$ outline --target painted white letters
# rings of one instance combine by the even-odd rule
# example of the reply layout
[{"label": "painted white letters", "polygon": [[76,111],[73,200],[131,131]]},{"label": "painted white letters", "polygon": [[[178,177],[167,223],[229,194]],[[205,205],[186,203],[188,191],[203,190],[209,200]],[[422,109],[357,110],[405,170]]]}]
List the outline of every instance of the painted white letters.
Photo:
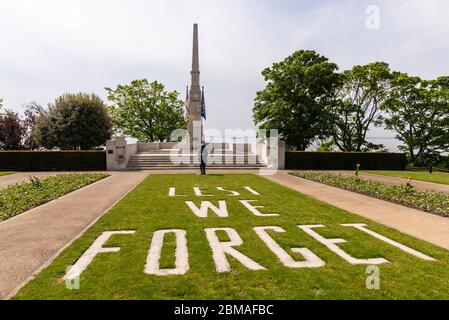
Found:
[{"label": "painted white letters", "polygon": [[[169,275],[183,275],[189,270],[188,253],[186,234],[186,230],[173,229],[169,230],[161,230],[154,232],[144,271],[148,274],[164,276]],[[160,269],[160,263],[161,253],[164,241],[164,236],[169,233],[174,233],[176,236],[175,269]]]},{"label": "painted white letters", "polygon": [[[235,229],[229,228],[206,228],[205,231],[208,240],[213,253],[213,257],[216,267],[216,271],[220,273],[232,271],[230,265],[226,257],[226,253],[227,254],[233,257],[243,264],[246,267],[251,270],[267,270],[265,268],[233,248],[235,246],[239,246],[243,244],[242,240],[238,234]],[[222,231],[226,232],[230,240],[225,242],[220,242],[216,234],[217,231]]]},{"label": "painted white letters", "polygon": [[214,205],[208,201],[202,201],[199,209],[194,202],[190,201],[186,201],[186,203],[195,215],[201,218],[207,218],[209,209],[210,209],[214,212],[220,217],[227,217],[229,216],[227,208],[226,201],[221,201],[220,199],[218,208]]},{"label": "painted white letters", "polygon": [[324,266],[326,263],[313,253],[313,252],[306,248],[291,248],[292,252],[301,254],[305,259],[304,261],[296,261],[267,233],[267,230],[273,231],[279,233],[283,233],[286,231],[280,227],[274,226],[269,226],[265,227],[255,227],[254,230],[256,233],[272,252],[277,256],[284,266],[291,268],[316,268]]},{"label": "painted white letters", "polygon": [[254,195],[255,195],[259,196],[260,194],[256,191],[251,188],[252,187],[245,186],[244,189],[245,189]]},{"label": "painted white letters", "polygon": [[249,203],[253,202],[257,202],[257,200],[240,200],[241,203],[252,213],[256,216],[261,216],[268,217],[279,216],[279,214],[274,213],[270,214],[266,214],[262,213],[257,209],[260,208],[265,208],[262,206],[254,206]]},{"label": "painted white letters", "polygon": [[405,252],[427,261],[435,261],[435,259],[418,251],[397,242],[389,238],[375,232],[366,228],[367,224],[341,224],[342,226],[349,227],[353,227],[366,233],[391,245],[396,247],[404,251]]},{"label": "painted white letters", "polygon": [[177,195],[176,192],[176,188],[174,187],[170,187],[169,190],[169,197],[183,196],[187,196],[185,195]]},{"label": "painted white letters", "polygon": [[383,258],[358,259],[353,257],[336,245],[337,244],[346,242],[346,240],[340,238],[334,239],[329,239],[325,238],[313,230],[311,229],[317,228],[321,228],[326,227],[323,225],[301,225],[297,226],[318,241],[325,245],[328,249],[332,251],[348,262],[353,265],[362,264],[375,265],[390,262]]},{"label": "painted white letters", "polygon": [[134,234],[136,231],[108,231],[102,233],[94,242],[91,246],[69,270],[66,274],[63,279],[66,280],[73,280],[80,277],[80,276],[90,264],[93,260],[97,254],[102,253],[119,252],[121,248],[119,247],[112,247],[106,248],[102,246],[108,241],[111,236],[116,235],[123,235]]},{"label": "painted white letters", "polygon": [[230,194],[234,196],[238,196],[241,194],[238,192],[234,191],[225,189],[222,187],[217,187],[217,190],[230,193]]},{"label": "painted white letters", "polygon": [[214,196],[212,195],[203,194],[200,188],[198,187],[194,187],[194,192],[196,196]]}]

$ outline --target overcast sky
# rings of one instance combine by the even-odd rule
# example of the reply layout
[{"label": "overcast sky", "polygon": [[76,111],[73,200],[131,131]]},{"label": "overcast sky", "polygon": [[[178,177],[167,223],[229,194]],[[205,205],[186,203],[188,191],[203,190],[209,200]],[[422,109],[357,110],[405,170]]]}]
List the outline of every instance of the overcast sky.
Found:
[{"label": "overcast sky", "polygon": [[[184,100],[186,86],[189,82],[191,58],[192,24],[199,23],[201,82],[205,86],[208,117],[206,127],[222,130],[226,128],[253,128],[252,109],[255,92],[265,87],[260,71],[299,49],[314,49],[339,64],[341,70],[378,60],[389,62],[392,69],[429,79],[442,75],[449,75],[449,0],[402,0],[366,1],[362,0],[316,1],[286,0],[282,1],[240,0],[180,1],[102,0],[0,0],[0,32],[2,44],[0,52],[0,95],[6,107],[20,112],[24,103],[34,101],[46,105],[64,92],[93,92],[106,99],[104,87],[127,83],[132,80],[146,78],[164,83],[169,90],[178,90]],[[372,4],[379,9],[379,27],[372,23]],[[380,137],[392,136],[381,129],[371,131],[370,136]],[[394,149],[392,139],[381,139],[383,143]]]}]

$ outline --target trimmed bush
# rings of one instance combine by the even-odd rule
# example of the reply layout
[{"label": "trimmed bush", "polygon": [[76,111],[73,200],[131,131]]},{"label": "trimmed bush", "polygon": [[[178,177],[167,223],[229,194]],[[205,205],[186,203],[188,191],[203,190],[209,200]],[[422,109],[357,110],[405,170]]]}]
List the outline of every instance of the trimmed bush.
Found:
[{"label": "trimmed bush", "polygon": [[292,169],[315,170],[355,170],[357,162],[361,165],[360,170],[404,170],[406,165],[406,155],[402,153],[353,152],[286,152],[286,169]]},{"label": "trimmed bush", "polygon": [[5,187],[0,190],[0,222],[26,211],[50,201],[102,179],[109,175],[101,173],[71,173],[69,174],[62,174],[41,179],[34,177],[30,177],[29,182],[25,182]]},{"label": "trimmed bush", "polygon": [[449,216],[449,195],[441,193],[425,191],[414,189],[410,183],[403,185],[397,185],[382,183],[361,178],[346,176],[336,173],[308,172],[294,172],[293,175],[308,179],[325,184],[377,198],[386,200],[446,217]]},{"label": "trimmed bush", "polygon": [[111,138],[112,130],[112,122],[108,114],[107,108],[102,100],[96,94],[77,93],[79,94],[65,94],[57,98],[54,103],[50,105],[48,110],[40,114],[35,128],[33,134],[36,145],[50,149],[56,148],[64,150],[91,150],[98,146],[104,145],[105,141]]},{"label": "trimmed bush", "polygon": [[22,152],[8,151],[0,151],[0,171],[99,171],[106,170],[106,155],[105,151],[26,151]]}]

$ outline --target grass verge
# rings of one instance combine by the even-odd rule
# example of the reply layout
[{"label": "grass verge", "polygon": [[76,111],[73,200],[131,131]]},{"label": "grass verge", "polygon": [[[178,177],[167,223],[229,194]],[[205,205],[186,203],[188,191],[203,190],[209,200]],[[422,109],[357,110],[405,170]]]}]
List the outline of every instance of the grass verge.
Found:
[{"label": "grass verge", "polygon": [[389,176],[398,177],[407,179],[410,177],[415,180],[417,180],[436,183],[445,184],[449,185],[449,173],[439,172],[435,172],[431,173],[422,171],[383,171],[379,170],[379,171],[364,170],[363,172],[382,175]]},{"label": "grass verge", "polygon": [[435,214],[447,217],[449,214],[449,195],[437,192],[418,190],[408,183],[403,185],[396,185],[374,181],[354,176],[347,176],[337,173],[315,172],[295,172],[291,174],[301,177],[336,187],[359,193],[384,200],[393,202]]},{"label": "grass verge", "polygon": [[58,198],[66,194],[81,188],[108,176],[107,174],[99,173],[70,173],[66,174],[62,174],[41,179],[34,177],[30,177],[28,182],[24,182],[4,187],[0,189],[0,221],[2,221],[50,201]]},{"label": "grass verge", "polygon": [[[151,175],[116,205],[83,235],[57,257],[52,263],[16,294],[15,299],[402,299],[449,299],[448,251],[314,199],[255,175],[235,174],[201,176],[189,174],[172,175]],[[161,276],[146,274],[144,269],[154,231],[165,229],[181,229],[186,231],[187,239],[189,270],[183,275]],[[244,243],[234,248],[267,269],[257,271],[250,270],[231,256],[227,256],[231,268],[230,272],[218,273],[204,228],[235,228]],[[297,226],[320,224],[326,226],[315,230],[325,238],[342,238],[347,242],[338,242],[338,246],[354,257],[361,258],[383,257],[390,262],[379,266],[381,281],[379,290],[367,288],[367,265],[352,265],[302,230]],[[291,248],[308,248],[325,262],[324,266],[316,268],[287,268],[252,229],[259,226],[280,226],[287,232],[269,232],[270,236],[296,261],[304,260],[303,256]],[[80,276],[79,289],[69,290],[63,278],[69,265],[73,265],[103,232],[134,230],[134,234],[112,236],[103,247],[121,247],[119,252],[99,253]],[[346,223],[365,223],[370,229],[432,257],[437,261],[426,261],[414,256],[354,228],[341,226]],[[198,206],[204,201],[209,201],[218,207],[218,200],[226,201],[229,217],[220,217],[210,211],[207,218],[198,218],[185,202],[192,201]],[[162,268],[172,268],[174,264],[175,238],[166,236],[159,263]],[[278,213],[280,216],[255,216],[241,204],[240,200],[258,200],[252,205],[263,206],[259,210],[263,213]],[[236,191],[238,196],[217,190],[217,186]],[[217,233],[219,241],[229,241],[227,233]],[[169,187],[176,187],[176,197],[168,197]],[[192,187],[199,187],[205,196],[196,196]],[[245,188],[249,186],[261,194],[256,196]]]},{"label": "grass verge", "polygon": [[9,174],[13,174],[16,172],[0,172],[0,176],[11,175]]}]

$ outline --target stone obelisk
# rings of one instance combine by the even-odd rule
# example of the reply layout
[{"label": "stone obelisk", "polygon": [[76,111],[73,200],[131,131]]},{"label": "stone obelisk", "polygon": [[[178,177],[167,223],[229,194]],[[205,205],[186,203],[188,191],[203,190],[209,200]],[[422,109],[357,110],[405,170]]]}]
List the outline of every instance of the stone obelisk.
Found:
[{"label": "stone obelisk", "polygon": [[201,112],[201,91],[200,82],[199,59],[198,31],[198,25],[194,23],[193,30],[193,45],[192,60],[191,83],[190,94],[189,117],[189,122],[188,131],[190,139],[191,146],[195,149],[199,148],[199,147],[203,141],[203,130]]}]

